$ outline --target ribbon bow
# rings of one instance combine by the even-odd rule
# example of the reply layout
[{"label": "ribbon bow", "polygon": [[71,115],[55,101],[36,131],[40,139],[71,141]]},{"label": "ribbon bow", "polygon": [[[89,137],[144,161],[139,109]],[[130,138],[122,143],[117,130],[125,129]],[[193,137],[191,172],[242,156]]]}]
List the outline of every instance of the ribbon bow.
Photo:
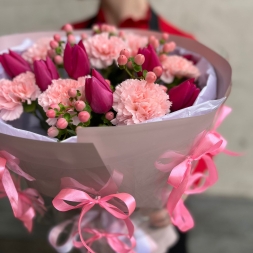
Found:
[{"label": "ribbon bow", "polygon": [[191,172],[192,164],[195,161],[202,159],[206,162],[208,170],[211,171],[216,171],[216,167],[214,163],[211,158],[206,154],[214,152],[219,149],[222,144],[222,139],[214,144],[213,137],[209,132],[204,137],[204,138],[199,144],[195,144],[191,152],[191,155],[189,156],[172,170],[170,175],[168,179],[168,184],[174,187],[173,188],[169,196],[167,205],[168,213],[172,216],[174,210],[179,200],[180,200],[186,189],[189,178]]},{"label": "ribbon bow", "polygon": [[[70,178],[63,178],[64,183],[68,182],[72,185],[74,185],[78,188],[85,189],[85,191],[69,188],[62,189],[57,196],[53,199],[53,204],[56,209],[63,212],[71,210],[80,208],[82,209],[78,223],[78,232],[82,243],[85,248],[91,253],[95,253],[85,241],[82,236],[82,230],[81,223],[83,218],[88,211],[96,205],[98,205],[102,208],[106,210],[115,217],[124,221],[128,230],[128,234],[129,238],[132,238],[134,230],[134,226],[129,218],[135,209],[136,205],[135,199],[129,194],[125,193],[118,193],[114,194],[104,195],[108,188],[112,188],[113,182],[112,178],[110,178],[106,185],[97,193],[95,190],[82,185],[74,179]],[[78,203],[74,206],[66,203],[66,201]],[[126,212],[122,211],[123,208],[126,208]],[[117,203],[119,199],[120,203]],[[129,252],[130,250],[125,252]]]}]

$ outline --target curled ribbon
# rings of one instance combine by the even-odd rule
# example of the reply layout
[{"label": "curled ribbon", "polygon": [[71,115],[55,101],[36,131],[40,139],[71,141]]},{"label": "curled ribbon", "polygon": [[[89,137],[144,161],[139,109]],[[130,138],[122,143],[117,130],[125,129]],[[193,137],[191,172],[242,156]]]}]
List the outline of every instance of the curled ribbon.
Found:
[{"label": "curled ribbon", "polygon": [[[91,253],[95,253],[85,241],[82,235],[82,228],[81,224],[84,217],[86,213],[96,205],[98,205],[102,208],[106,210],[115,217],[124,221],[128,230],[128,235],[131,240],[134,231],[134,227],[129,217],[135,209],[136,205],[135,199],[129,194],[125,193],[120,193],[105,195],[102,193],[107,192],[106,189],[109,188],[113,180],[110,178],[106,185],[98,192],[94,192],[95,190],[82,185],[78,182],[71,178],[64,178],[63,181],[69,181],[76,185],[75,189],[76,188],[86,189],[85,191],[69,188],[62,189],[57,196],[53,199],[53,204],[56,209],[63,212],[75,209],[81,208],[81,212],[80,217],[78,223],[78,232],[83,246]],[[122,211],[122,204],[119,208],[117,202],[119,201],[124,204],[125,209],[126,207],[126,212]],[[73,206],[65,202],[68,201],[77,203],[77,205]],[[129,252],[131,249],[129,250],[120,252]]]},{"label": "curled ribbon", "polygon": [[[107,242],[110,246],[115,252],[126,253],[131,252],[129,253],[134,253],[133,249],[135,248],[136,244],[134,237],[129,238],[126,234],[118,233],[110,233],[92,228],[83,228],[81,233],[87,233],[92,235],[88,240],[87,238],[86,243],[90,248],[94,242],[101,239],[101,238],[105,238]],[[81,242],[74,240],[74,244],[76,248],[80,248],[84,245]],[[126,239],[129,239],[129,243],[131,246],[129,247],[126,243],[122,241],[122,237],[126,237]]]}]

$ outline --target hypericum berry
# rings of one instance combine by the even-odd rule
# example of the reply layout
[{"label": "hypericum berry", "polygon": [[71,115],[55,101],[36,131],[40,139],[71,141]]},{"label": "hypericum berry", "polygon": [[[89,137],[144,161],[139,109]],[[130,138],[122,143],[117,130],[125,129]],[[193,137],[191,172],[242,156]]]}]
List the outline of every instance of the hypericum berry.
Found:
[{"label": "hypericum berry", "polygon": [[57,120],[56,127],[60,129],[64,129],[67,128],[68,124],[67,120],[64,118],[60,118]]},{"label": "hypericum berry", "polygon": [[157,78],[154,72],[150,71],[151,72],[147,72],[145,79],[147,82],[148,83],[154,83],[155,82]]},{"label": "hypericum berry", "polygon": [[82,41],[83,40],[87,39],[87,34],[86,33],[82,33],[81,36]]},{"label": "hypericum berry", "polygon": [[56,114],[56,113],[53,109],[49,109],[46,113],[46,116],[49,118],[55,118]]},{"label": "hypericum berry", "polygon": [[73,34],[69,34],[67,38],[67,41],[71,44],[75,44],[76,42],[76,38]]},{"label": "hypericum berry", "polygon": [[74,88],[72,88],[68,90],[68,93],[69,97],[74,98],[77,96],[77,90]]},{"label": "hypericum berry", "polygon": [[125,55],[128,59],[130,56],[130,51],[127,49],[123,49],[120,51],[120,55]]},{"label": "hypericum berry", "polygon": [[113,119],[114,119],[114,113],[112,112],[108,112],[105,114],[105,118],[110,121]]},{"label": "hypericum berry", "polygon": [[60,108],[58,104],[54,103],[55,104],[51,104],[49,107],[53,109],[58,109],[56,110],[60,111]]},{"label": "hypericum berry", "polygon": [[126,56],[124,55],[120,55],[117,60],[117,61],[119,65],[119,66],[123,66],[127,64],[128,60]]},{"label": "hypericum berry", "polygon": [[145,61],[145,56],[142,54],[137,54],[134,58],[134,62],[138,65],[142,65]]},{"label": "hypericum berry", "polygon": [[49,49],[47,53],[47,54],[51,59],[55,57],[56,55],[56,53],[54,49]]},{"label": "hypericum berry", "polygon": [[130,69],[134,68],[133,67],[132,62],[130,60],[127,64],[127,67]]},{"label": "hypericum berry", "polygon": [[162,75],[163,71],[162,67],[160,66],[158,66],[154,68],[153,71],[157,77],[160,77]]},{"label": "hypericum berry", "polygon": [[89,112],[85,111],[83,111],[79,113],[78,116],[78,117],[80,121],[81,122],[85,123],[89,121],[90,117],[90,116]]},{"label": "hypericum berry", "polygon": [[59,45],[59,43],[57,41],[53,40],[50,41],[50,46],[52,49],[56,49]]},{"label": "hypericum berry", "polygon": [[57,136],[59,134],[59,130],[55,127],[53,126],[49,128],[47,132],[48,136],[53,138]]},{"label": "hypericum berry", "polygon": [[168,53],[174,51],[176,47],[176,46],[175,42],[171,42],[169,43],[165,43],[163,47],[163,51],[164,53]]},{"label": "hypericum berry", "polygon": [[168,55],[163,54],[162,53],[159,57],[160,62],[162,62],[166,60],[167,56]]},{"label": "hypericum berry", "polygon": [[76,110],[81,112],[82,111],[83,111],[86,106],[85,102],[83,101],[76,101],[74,105],[74,106]]},{"label": "hypericum berry", "polygon": [[73,30],[73,26],[70,24],[65,24],[63,28],[63,30],[67,32],[67,33],[71,33]]},{"label": "hypericum berry", "polygon": [[59,34],[55,34],[54,36],[54,40],[58,42],[62,41],[61,40],[61,36]]},{"label": "hypericum berry", "polygon": [[168,41],[169,35],[168,33],[167,33],[163,33],[162,35],[162,39],[166,41],[167,39]]},{"label": "hypericum berry", "polygon": [[164,90],[165,93],[167,93],[168,89],[166,86],[162,85],[159,86],[159,87]]},{"label": "hypericum berry", "polygon": [[58,65],[64,64],[63,63],[63,57],[59,55],[56,55],[54,58],[54,62]]}]

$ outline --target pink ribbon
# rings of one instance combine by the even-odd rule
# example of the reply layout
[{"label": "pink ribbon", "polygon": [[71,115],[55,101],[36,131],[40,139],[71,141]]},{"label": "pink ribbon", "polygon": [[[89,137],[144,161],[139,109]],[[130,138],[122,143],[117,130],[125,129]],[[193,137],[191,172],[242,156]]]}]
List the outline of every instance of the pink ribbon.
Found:
[{"label": "pink ribbon", "polygon": [[[107,242],[114,251],[120,253],[126,253],[131,252],[129,253],[134,253],[133,249],[135,248],[136,244],[134,237],[129,237],[128,235],[120,233],[109,233],[102,230],[98,230],[93,228],[83,228],[81,233],[87,233],[92,235],[90,238],[85,241],[88,246],[91,247],[94,242],[103,238],[105,238]],[[83,243],[76,240],[74,240],[74,244],[76,248],[81,248],[83,245]],[[129,241],[130,246],[129,246],[123,241],[122,240],[123,237],[130,240]]]},{"label": "pink ribbon", "polygon": [[[209,165],[207,168],[207,173],[195,173],[190,175],[184,193],[184,195],[201,194],[216,183],[218,179],[218,175],[217,170],[212,167],[211,162],[212,164],[212,159],[207,155],[203,158]],[[183,200],[181,199],[180,199],[177,204],[175,208],[171,217],[171,220],[174,225],[178,227],[181,231],[185,232],[193,228],[194,226],[194,221],[190,213],[184,204]],[[197,181],[202,183],[200,184],[196,184]]]},{"label": "pink ribbon", "polygon": [[[183,232],[191,228],[194,224],[193,220],[190,214],[184,205],[181,199],[184,194],[188,193],[192,193],[202,192],[215,183],[218,179],[216,167],[212,160],[208,154],[214,152],[218,150],[222,144],[222,140],[217,140],[211,133],[207,133],[204,137],[200,143],[196,143],[192,149],[189,156],[171,170],[167,164],[162,164],[156,163],[156,168],[162,171],[167,172],[171,171],[168,180],[168,184],[170,184],[173,188],[169,196],[167,204],[167,209],[174,225],[178,226]],[[189,184],[192,188],[191,176],[192,168],[192,164],[200,159],[204,160],[207,166],[208,170],[208,176],[204,177],[204,175],[197,174],[194,178],[194,182],[196,180],[195,177],[199,179],[204,178],[206,182],[200,187],[202,188],[189,189]],[[174,153],[169,151],[160,156],[164,159],[169,158],[171,159]],[[176,159],[182,159],[182,155],[177,155]]]},{"label": "pink ribbon", "polygon": [[24,172],[19,166],[19,161],[17,158],[5,151],[0,151],[0,179],[2,191],[1,197],[2,196],[6,195],[10,202],[15,217],[23,221],[23,222],[30,232],[32,225],[32,220],[35,215],[34,208],[24,208],[23,202],[30,203],[30,198],[28,197],[26,192],[22,192],[17,189],[10,174],[9,170],[13,172],[19,176],[31,181],[35,180],[34,178]]},{"label": "pink ribbon", "polygon": [[[71,188],[62,189],[57,196],[53,199],[53,204],[56,209],[63,212],[75,209],[82,208],[80,217],[78,223],[78,230],[81,242],[86,249],[91,253],[95,253],[89,246],[83,238],[82,235],[82,229],[81,224],[83,218],[88,211],[96,205],[98,205],[102,208],[106,210],[110,213],[115,217],[124,221],[128,230],[128,235],[131,240],[134,230],[134,226],[129,218],[135,209],[136,205],[135,199],[129,194],[125,193],[120,193],[105,195],[110,188],[115,190],[112,178],[110,178],[106,185],[99,191],[97,193],[95,190],[82,185],[74,179],[70,178],[63,178],[62,181],[65,185],[68,181],[70,185],[83,190],[79,190]],[[65,202],[68,201],[77,203],[77,205],[73,206]],[[121,210],[125,208],[125,212]],[[125,252],[129,252],[129,250]]]}]

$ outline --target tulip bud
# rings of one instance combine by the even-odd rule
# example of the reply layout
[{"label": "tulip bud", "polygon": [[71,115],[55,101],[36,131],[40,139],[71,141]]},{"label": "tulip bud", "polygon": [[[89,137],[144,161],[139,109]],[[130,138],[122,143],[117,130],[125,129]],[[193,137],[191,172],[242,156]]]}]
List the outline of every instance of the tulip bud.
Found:
[{"label": "tulip bud", "polygon": [[157,55],[154,49],[151,45],[148,45],[148,47],[141,49],[138,50],[138,54],[140,54],[144,55],[145,59],[144,63],[142,64],[142,68],[143,70],[152,71],[155,67],[160,66],[161,68],[161,64]]},{"label": "tulip bud", "polygon": [[7,53],[0,55],[0,62],[2,65],[6,73],[12,78],[16,77],[17,76],[22,73],[24,73],[28,71],[30,71],[32,72],[31,68],[28,62],[27,62],[18,54],[17,53],[10,50],[9,49],[9,54]]},{"label": "tulip bud", "polygon": [[48,57],[47,56],[46,61],[42,60],[36,61],[34,63],[34,72],[37,84],[41,90],[41,91],[45,91],[52,82],[52,80],[56,80],[59,79],[59,75],[57,70],[54,64],[50,58]]},{"label": "tulip bud", "polygon": [[169,97],[169,98],[172,103],[171,111],[175,111],[186,108],[193,105],[200,92],[200,89],[196,87],[196,86],[194,83],[194,79],[190,79],[185,81],[179,85],[170,89],[168,93]]},{"label": "tulip bud", "polygon": [[73,46],[73,47],[68,43],[67,42],[66,47],[64,53],[64,67],[70,77],[77,80],[80,77],[87,76],[90,72],[90,64],[89,59],[82,41],[81,40],[78,44]]},{"label": "tulip bud", "polygon": [[85,90],[85,94],[86,98],[92,109],[95,113],[103,114],[107,112],[112,108],[113,100],[113,95],[112,91],[105,80],[97,71],[93,69],[92,72],[92,77],[90,78],[86,78]]}]

